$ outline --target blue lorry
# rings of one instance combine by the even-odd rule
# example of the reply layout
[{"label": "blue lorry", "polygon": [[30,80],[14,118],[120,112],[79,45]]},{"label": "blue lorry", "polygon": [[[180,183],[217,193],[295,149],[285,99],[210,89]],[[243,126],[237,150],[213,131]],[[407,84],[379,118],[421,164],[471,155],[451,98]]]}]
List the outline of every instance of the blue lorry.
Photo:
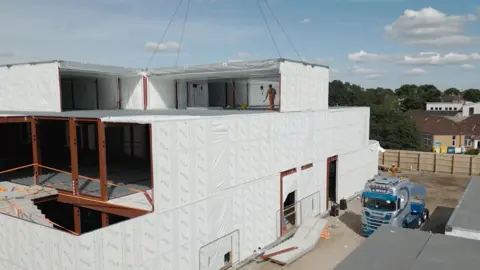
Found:
[{"label": "blue lorry", "polygon": [[368,237],[379,227],[384,224],[406,228],[419,228],[429,219],[429,211],[426,207],[426,189],[425,185],[414,183],[405,177],[394,177],[376,176],[375,178],[367,182],[361,198],[362,202],[362,234]]}]

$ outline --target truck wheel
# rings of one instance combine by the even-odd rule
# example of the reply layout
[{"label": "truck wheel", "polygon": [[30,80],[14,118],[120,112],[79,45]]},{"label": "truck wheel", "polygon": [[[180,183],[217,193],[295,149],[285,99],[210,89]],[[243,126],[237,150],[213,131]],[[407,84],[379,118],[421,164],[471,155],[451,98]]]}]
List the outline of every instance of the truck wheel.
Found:
[{"label": "truck wheel", "polygon": [[416,223],[418,229],[419,228],[423,225],[423,222],[424,224],[422,217],[418,217],[417,220],[417,225]]},{"label": "truck wheel", "polygon": [[429,211],[430,210],[426,209],[423,211],[422,218],[423,222],[427,221],[429,218]]}]

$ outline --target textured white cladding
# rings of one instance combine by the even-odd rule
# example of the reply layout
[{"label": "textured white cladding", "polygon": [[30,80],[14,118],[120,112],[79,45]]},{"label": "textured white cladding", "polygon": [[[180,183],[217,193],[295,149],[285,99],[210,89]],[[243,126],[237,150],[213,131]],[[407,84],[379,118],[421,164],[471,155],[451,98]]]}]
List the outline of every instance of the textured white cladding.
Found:
[{"label": "textured white cladding", "polygon": [[3,110],[32,111],[53,111],[57,112],[61,111],[61,102],[59,80],[59,74],[58,63],[53,63],[16,65],[9,67],[4,66],[0,68],[0,108]]},{"label": "textured white cladding", "polygon": [[283,112],[314,110],[327,110],[328,105],[329,68],[320,66],[315,66],[307,64],[294,62],[285,61],[280,64],[281,84],[280,88],[281,90],[280,94],[281,110]]},{"label": "textured white cladding", "polygon": [[[266,246],[277,238],[279,232],[280,178],[281,171],[297,168],[297,172],[283,179],[285,189],[298,191],[296,200],[300,202],[299,221],[326,211],[326,169],[328,156],[338,155],[338,198],[348,197],[361,190],[366,180],[372,177],[378,163],[378,155],[372,151],[364,128],[368,107],[314,112],[251,114],[168,121],[153,123],[152,129],[155,213],[123,222],[78,237],[0,214],[0,269],[28,270],[33,269],[47,270],[62,269],[93,270],[128,269],[165,270],[205,269],[218,270],[224,265],[224,255],[229,251],[234,262],[251,255],[256,248]],[[313,162],[313,167],[301,171],[301,166]]]}]

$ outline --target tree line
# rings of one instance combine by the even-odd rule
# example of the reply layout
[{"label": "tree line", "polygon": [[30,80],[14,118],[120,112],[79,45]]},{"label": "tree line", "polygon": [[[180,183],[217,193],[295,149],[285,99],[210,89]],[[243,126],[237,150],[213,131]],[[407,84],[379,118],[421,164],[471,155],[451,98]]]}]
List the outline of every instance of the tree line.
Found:
[{"label": "tree line", "polygon": [[370,113],[370,138],[379,141],[382,147],[389,149],[422,150],[427,150],[422,148],[422,137],[416,127],[414,122],[407,116],[406,112],[413,110],[424,110],[427,102],[433,102],[450,101],[456,98],[461,98],[464,100],[474,102],[480,102],[480,89],[469,89],[461,90],[454,88],[450,88],[442,92],[438,88],[433,85],[420,85],[406,84],[394,90],[387,88],[369,88],[365,89],[358,85],[338,80],[330,81],[329,90],[329,106],[367,106],[371,108]]}]

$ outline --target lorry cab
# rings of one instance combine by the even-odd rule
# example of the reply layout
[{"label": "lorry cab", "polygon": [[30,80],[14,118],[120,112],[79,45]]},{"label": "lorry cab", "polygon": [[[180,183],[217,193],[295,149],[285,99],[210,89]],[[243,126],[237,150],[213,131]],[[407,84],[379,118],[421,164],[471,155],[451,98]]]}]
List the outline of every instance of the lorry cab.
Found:
[{"label": "lorry cab", "polygon": [[420,227],[428,217],[428,210],[425,209],[425,186],[410,182],[408,178],[390,177],[381,177],[379,176],[367,182],[361,198],[362,202],[362,235],[369,236],[379,227],[383,224],[388,224],[400,227]]}]

